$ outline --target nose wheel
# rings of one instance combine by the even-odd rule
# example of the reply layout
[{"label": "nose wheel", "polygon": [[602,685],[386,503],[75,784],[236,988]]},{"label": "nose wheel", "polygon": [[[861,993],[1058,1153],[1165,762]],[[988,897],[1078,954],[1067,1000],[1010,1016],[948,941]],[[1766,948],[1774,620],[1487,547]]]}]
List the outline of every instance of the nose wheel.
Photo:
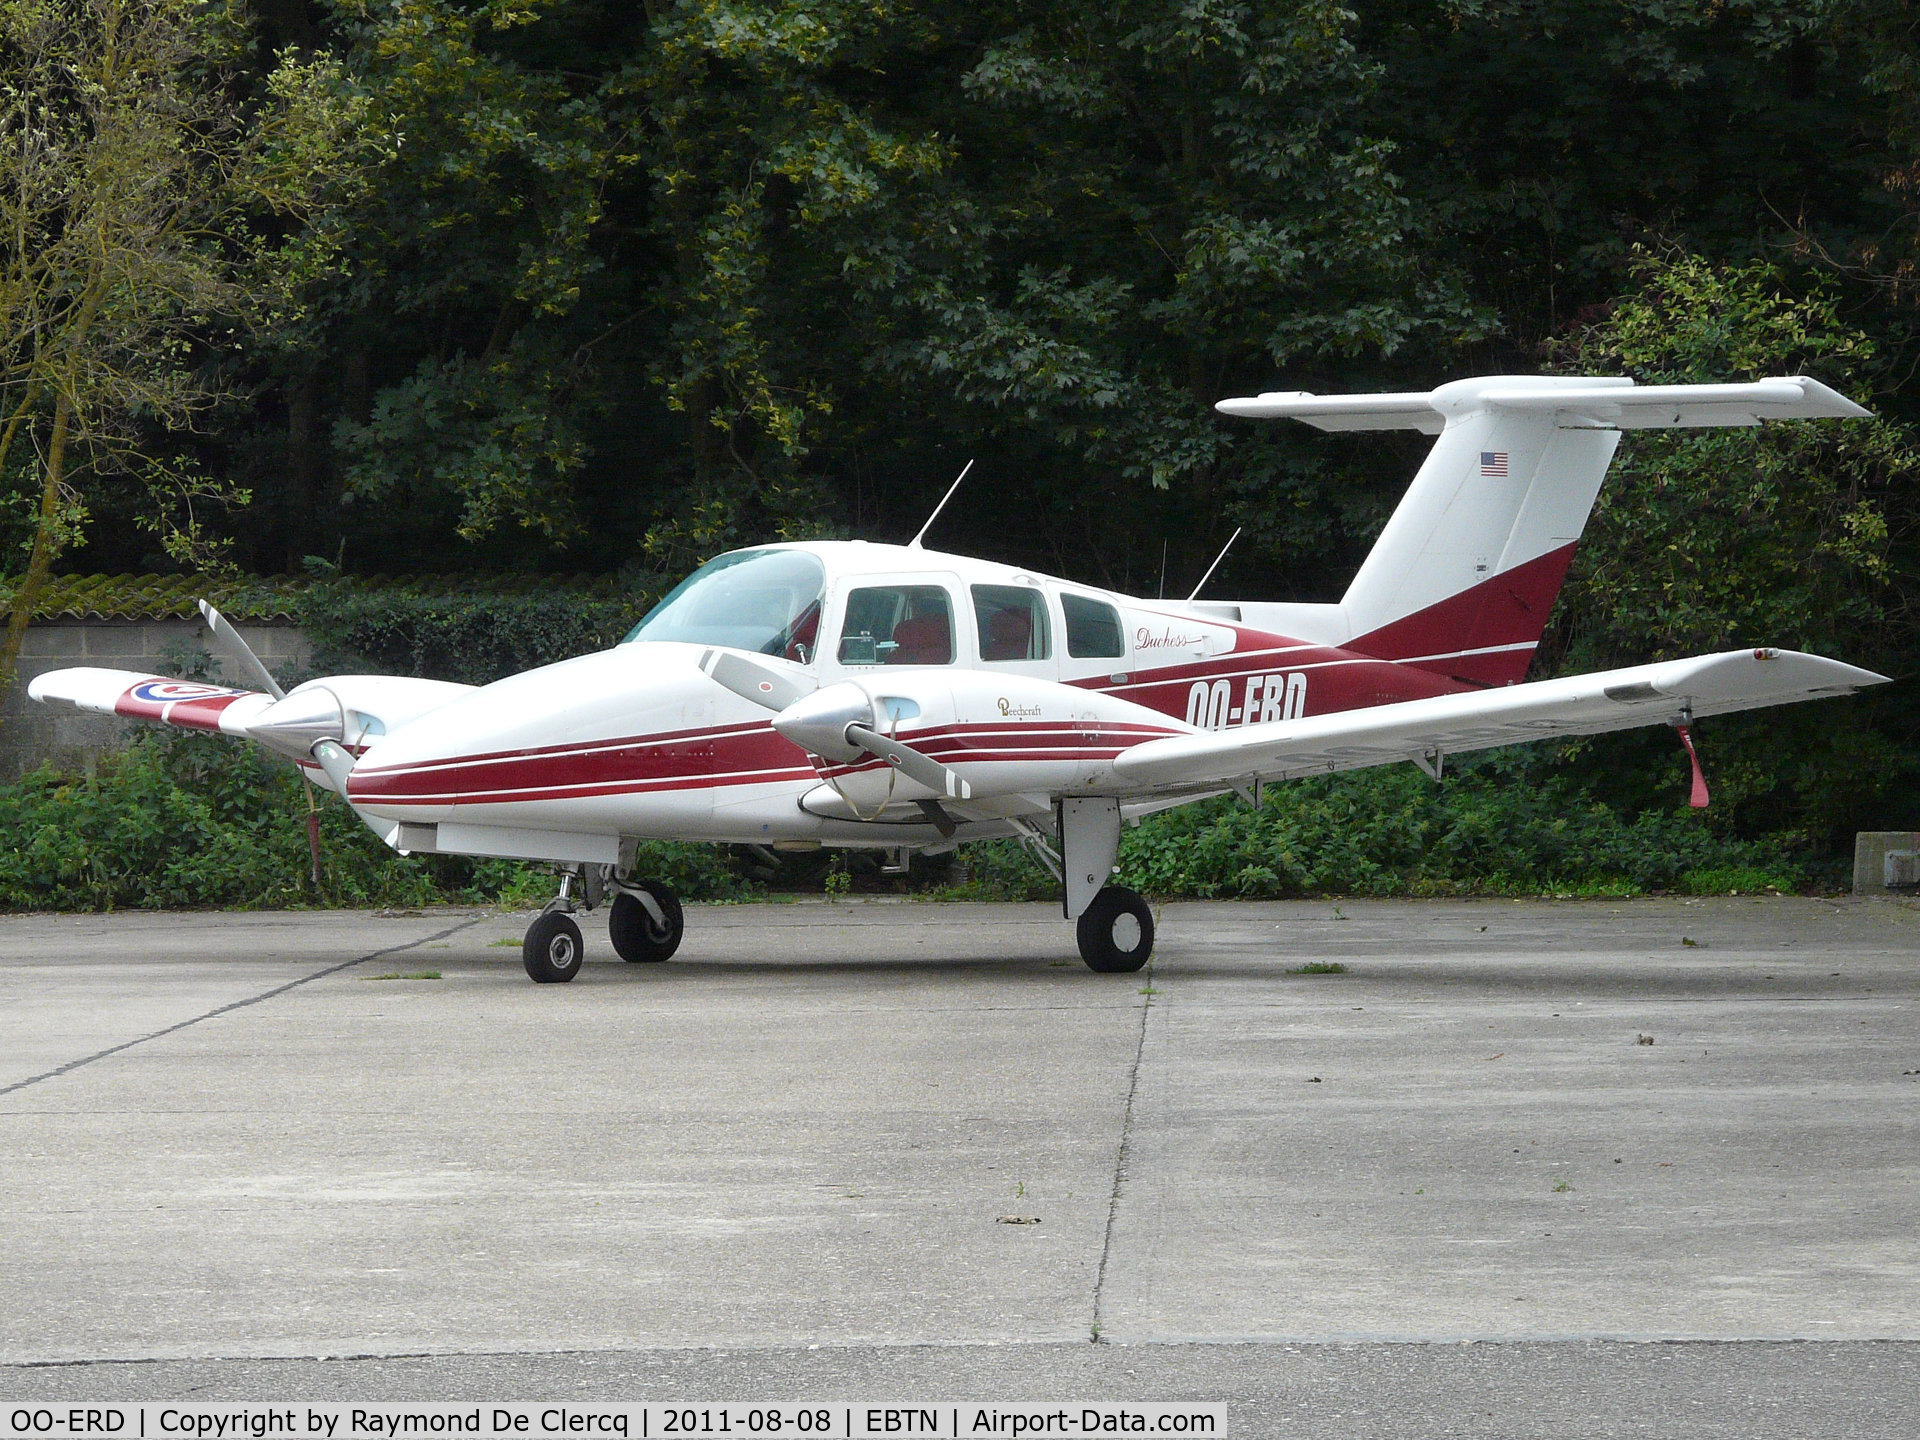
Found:
[{"label": "nose wheel", "polygon": [[562,983],[570,981],[579,973],[584,955],[582,936],[578,926],[568,914],[558,910],[548,910],[536,917],[526,933],[523,943],[523,963],[528,976],[537,983]]},{"label": "nose wheel", "polygon": [[1099,891],[1077,922],[1077,940],[1083,959],[1090,969],[1102,973],[1128,973],[1140,970],[1151,956],[1154,940],[1153,911],[1141,895],[1125,887],[1107,886]]}]

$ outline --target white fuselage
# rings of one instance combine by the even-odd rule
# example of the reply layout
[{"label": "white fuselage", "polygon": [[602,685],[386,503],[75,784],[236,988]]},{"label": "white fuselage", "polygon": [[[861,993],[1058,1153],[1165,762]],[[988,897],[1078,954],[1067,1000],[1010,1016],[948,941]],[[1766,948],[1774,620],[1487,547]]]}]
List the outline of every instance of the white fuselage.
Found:
[{"label": "white fuselage", "polygon": [[[967,557],[859,542],[823,542],[773,548],[816,556],[824,577],[810,641],[758,659],[824,687],[851,682],[875,697],[897,737],[967,777],[974,798],[950,809],[961,839],[1006,832],[1008,817],[1047,815],[1058,796],[1116,793],[1110,763],[1119,752],[1150,739],[1400,698],[1456,689],[1432,674],[1235,624],[1233,608],[1138,600]],[[939,797],[876,760],[847,765],[826,762],[774,732],[770,712],[714,682],[699,666],[709,644],[642,639],[485,685],[370,740],[352,773],[349,796],[367,816],[404,825],[401,848],[610,860],[621,838],[928,846],[945,841],[916,802]],[[899,592],[923,606],[945,600],[948,658],[939,664],[851,636],[872,596]],[[1012,656],[994,603],[1023,603]]]}]

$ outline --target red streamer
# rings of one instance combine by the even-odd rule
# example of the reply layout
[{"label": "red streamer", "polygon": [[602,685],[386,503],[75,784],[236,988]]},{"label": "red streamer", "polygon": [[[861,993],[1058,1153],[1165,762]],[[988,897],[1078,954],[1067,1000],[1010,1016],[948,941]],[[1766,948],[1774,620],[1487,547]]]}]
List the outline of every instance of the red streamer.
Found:
[{"label": "red streamer", "polygon": [[1709,804],[1709,794],[1702,769],[1690,735],[1690,728],[1684,724],[1675,727],[1690,760],[1692,771],[1692,784],[1689,804],[1693,808],[1707,808]]}]

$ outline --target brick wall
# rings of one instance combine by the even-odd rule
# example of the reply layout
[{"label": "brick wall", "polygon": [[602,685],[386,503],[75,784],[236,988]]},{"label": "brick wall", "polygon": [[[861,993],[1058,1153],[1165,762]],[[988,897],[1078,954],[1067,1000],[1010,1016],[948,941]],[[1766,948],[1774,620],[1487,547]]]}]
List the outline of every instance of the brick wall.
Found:
[{"label": "brick wall", "polygon": [[[226,683],[251,687],[253,683],[212,646],[206,627],[197,619],[167,620],[55,619],[32,624],[25,637],[15,683],[0,706],[0,779],[12,779],[50,759],[64,768],[85,769],[101,754],[121,747],[132,725],[108,717],[83,714],[69,707],[34,704],[26,698],[27,682],[42,672],[66,667],[94,666],[159,674],[177,674],[199,654],[213,654],[213,674]],[[276,676],[284,676],[307,663],[311,651],[300,629],[288,623],[242,624],[237,629]]]}]

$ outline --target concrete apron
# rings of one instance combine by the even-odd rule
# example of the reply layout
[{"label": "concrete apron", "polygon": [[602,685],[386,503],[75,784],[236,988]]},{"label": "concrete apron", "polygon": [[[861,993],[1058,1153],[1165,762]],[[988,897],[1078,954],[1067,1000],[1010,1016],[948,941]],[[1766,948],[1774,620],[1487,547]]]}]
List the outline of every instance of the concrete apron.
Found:
[{"label": "concrete apron", "polygon": [[[752,1346],[1221,1339],[1920,1338],[1914,1102],[1920,1086],[1920,907],[1908,901],[1742,900],[1169,905],[1150,974],[1092,976],[1053,907],[858,904],[692,908],[682,955],[663,967],[621,965],[590,923],[590,965],[571,986],[533,987],[518,964],[522,918],[465,913],[0,917],[0,1361]],[[1290,974],[1311,961],[1344,963],[1345,974]]]}]

